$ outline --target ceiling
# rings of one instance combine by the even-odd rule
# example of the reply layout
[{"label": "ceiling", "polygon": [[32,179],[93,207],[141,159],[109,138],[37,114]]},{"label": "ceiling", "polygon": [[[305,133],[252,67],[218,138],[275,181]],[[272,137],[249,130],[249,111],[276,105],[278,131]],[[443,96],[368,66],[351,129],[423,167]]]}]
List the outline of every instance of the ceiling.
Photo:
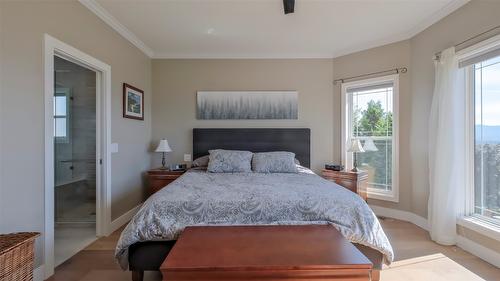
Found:
[{"label": "ceiling", "polygon": [[465,4],[469,0],[296,0],[295,14],[284,15],[282,0],[106,0],[79,0],[83,4],[149,56],[153,58],[330,58],[410,38],[453,11]]}]

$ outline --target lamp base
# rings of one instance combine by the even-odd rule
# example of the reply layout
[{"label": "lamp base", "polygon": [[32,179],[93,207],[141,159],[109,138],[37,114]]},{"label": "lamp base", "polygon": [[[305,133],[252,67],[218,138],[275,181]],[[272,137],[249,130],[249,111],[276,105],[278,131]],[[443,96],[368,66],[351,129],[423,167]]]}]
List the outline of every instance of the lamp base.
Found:
[{"label": "lamp base", "polygon": [[358,172],[360,171],[356,168],[358,167],[355,167],[349,171],[354,172]]}]

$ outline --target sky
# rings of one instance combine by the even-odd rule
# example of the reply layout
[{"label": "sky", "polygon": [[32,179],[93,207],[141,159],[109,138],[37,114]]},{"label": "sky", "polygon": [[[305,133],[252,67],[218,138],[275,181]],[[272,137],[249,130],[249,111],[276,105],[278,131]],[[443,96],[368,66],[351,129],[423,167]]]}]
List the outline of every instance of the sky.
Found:
[{"label": "sky", "polygon": [[[500,126],[500,57],[497,57],[476,65],[475,75],[476,107],[476,125]],[[480,101],[482,96],[482,102]]]},{"label": "sky", "polygon": [[391,88],[387,88],[374,90],[362,91],[354,93],[354,108],[358,107],[362,111],[366,109],[368,102],[372,100],[376,101],[380,101],[385,112],[390,111],[392,112],[393,103],[392,86]]}]

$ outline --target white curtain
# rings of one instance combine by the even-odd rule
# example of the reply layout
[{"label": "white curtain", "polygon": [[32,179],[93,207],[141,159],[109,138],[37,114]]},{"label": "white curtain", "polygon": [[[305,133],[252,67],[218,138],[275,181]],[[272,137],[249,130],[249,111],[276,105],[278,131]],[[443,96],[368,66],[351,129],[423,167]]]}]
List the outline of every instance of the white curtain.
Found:
[{"label": "white curtain", "polygon": [[465,100],[465,71],[459,68],[454,48],[449,48],[442,52],[439,60],[435,61],[435,84],[429,121],[429,166],[430,188],[428,207],[428,217],[431,239],[438,243],[446,245],[456,244],[457,235],[456,230],[457,217],[463,212],[465,185]]}]

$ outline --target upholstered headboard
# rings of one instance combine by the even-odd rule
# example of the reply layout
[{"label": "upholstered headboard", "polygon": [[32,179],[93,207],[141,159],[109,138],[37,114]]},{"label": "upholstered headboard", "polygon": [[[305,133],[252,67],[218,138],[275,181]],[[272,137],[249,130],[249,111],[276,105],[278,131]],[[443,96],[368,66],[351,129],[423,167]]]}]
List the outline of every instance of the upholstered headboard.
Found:
[{"label": "upholstered headboard", "polygon": [[193,159],[209,154],[207,150],[214,149],[246,150],[254,152],[281,151],[289,151],[295,153],[302,166],[310,167],[310,129],[306,128],[212,128],[195,128],[193,131]]}]

